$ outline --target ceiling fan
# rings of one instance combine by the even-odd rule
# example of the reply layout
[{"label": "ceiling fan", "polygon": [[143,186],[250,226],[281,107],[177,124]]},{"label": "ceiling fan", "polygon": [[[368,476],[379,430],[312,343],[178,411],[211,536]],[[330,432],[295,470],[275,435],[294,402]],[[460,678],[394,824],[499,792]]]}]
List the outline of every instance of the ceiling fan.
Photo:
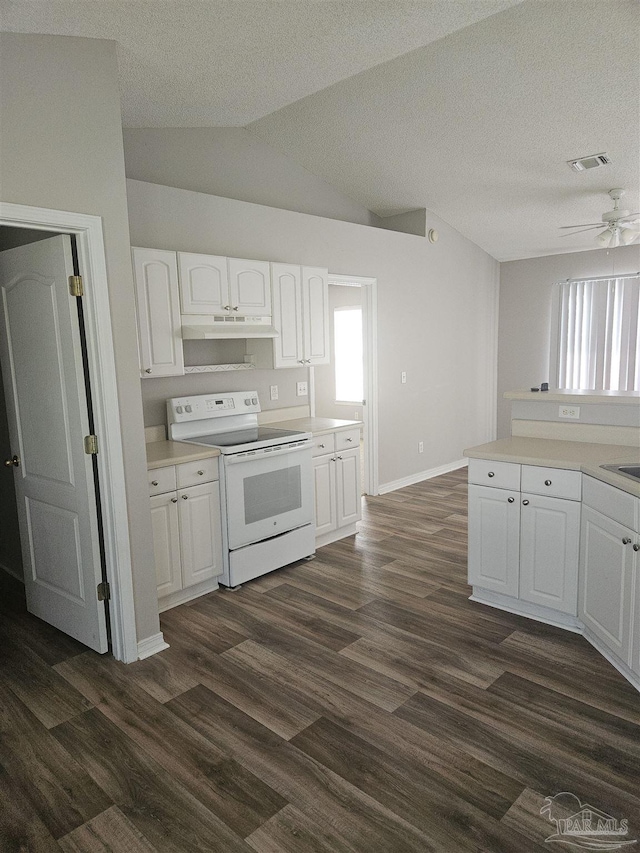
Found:
[{"label": "ceiling fan", "polygon": [[579,229],[560,236],[572,236],[576,234],[605,227],[601,232],[595,236],[595,240],[604,248],[612,248],[621,245],[629,245],[640,236],[640,212],[631,214],[628,210],[620,209],[619,204],[620,200],[625,193],[625,189],[615,188],[608,191],[608,194],[615,204],[613,210],[602,213],[601,222],[569,226],[562,226],[563,229]]}]

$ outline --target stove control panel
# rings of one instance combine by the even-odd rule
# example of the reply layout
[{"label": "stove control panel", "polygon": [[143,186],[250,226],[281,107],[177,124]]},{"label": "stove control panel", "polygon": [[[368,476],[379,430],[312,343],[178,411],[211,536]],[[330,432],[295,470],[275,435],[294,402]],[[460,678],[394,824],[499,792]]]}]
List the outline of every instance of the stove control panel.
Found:
[{"label": "stove control panel", "polygon": [[169,425],[236,415],[258,414],[261,410],[257,393],[253,391],[243,391],[239,392],[227,392],[187,397],[173,398],[167,400],[167,413]]}]

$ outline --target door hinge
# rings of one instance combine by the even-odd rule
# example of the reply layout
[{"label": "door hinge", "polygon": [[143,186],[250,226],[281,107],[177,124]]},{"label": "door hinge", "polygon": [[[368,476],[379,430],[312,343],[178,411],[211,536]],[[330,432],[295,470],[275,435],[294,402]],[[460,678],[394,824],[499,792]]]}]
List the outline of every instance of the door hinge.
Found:
[{"label": "door hinge", "polygon": [[82,276],[78,275],[69,276],[69,286],[71,295],[76,297],[80,297],[84,295],[83,281]]},{"label": "door hinge", "polygon": [[98,453],[98,440],[96,435],[92,434],[84,437],[84,450],[87,455],[94,455]]},{"label": "door hinge", "polygon": [[97,592],[98,600],[101,601],[110,600],[110,587],[108,581],[103,581],[97,585]]}]

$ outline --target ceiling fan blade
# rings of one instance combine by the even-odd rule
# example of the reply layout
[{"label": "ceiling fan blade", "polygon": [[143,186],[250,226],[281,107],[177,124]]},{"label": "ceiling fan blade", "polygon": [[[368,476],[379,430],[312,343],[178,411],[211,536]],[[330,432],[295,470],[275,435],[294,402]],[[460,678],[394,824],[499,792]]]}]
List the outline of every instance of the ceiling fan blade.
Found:
[{"label": "ceiling fan blade", "polygon": [[587,227],[593,227],[602,225],[602,227],[606,227],[604,223],[600,222],[601,223],[583,223],[574,225],[564,226],[560,226],[560,229],[578,228]]},{"label": "ceiling fan blade", "polygon": [[599,225],[590,226],[567,234],[559,235],[561,237],[573,236],[575,234],[584,233],[582,232],[594,230],[602,227],[600,223]]}]

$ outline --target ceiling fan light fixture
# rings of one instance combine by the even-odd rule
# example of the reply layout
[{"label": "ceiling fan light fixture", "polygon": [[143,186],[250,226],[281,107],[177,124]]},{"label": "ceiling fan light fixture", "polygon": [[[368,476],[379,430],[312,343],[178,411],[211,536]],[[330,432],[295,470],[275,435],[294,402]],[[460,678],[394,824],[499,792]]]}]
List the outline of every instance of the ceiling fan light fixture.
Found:
[{"label": "ceiling fan light fixture", "polygon": [[604,248],[609,248],[611,239],[611,231],[608,229],[606,229],[595,237],[596,242],[600,244]]},{"label": "ceiling fan light fixture", "polygon": [[640,234],[637,230],[627,227],[620,227],[620,243],[623,245],[630,245]]}]

